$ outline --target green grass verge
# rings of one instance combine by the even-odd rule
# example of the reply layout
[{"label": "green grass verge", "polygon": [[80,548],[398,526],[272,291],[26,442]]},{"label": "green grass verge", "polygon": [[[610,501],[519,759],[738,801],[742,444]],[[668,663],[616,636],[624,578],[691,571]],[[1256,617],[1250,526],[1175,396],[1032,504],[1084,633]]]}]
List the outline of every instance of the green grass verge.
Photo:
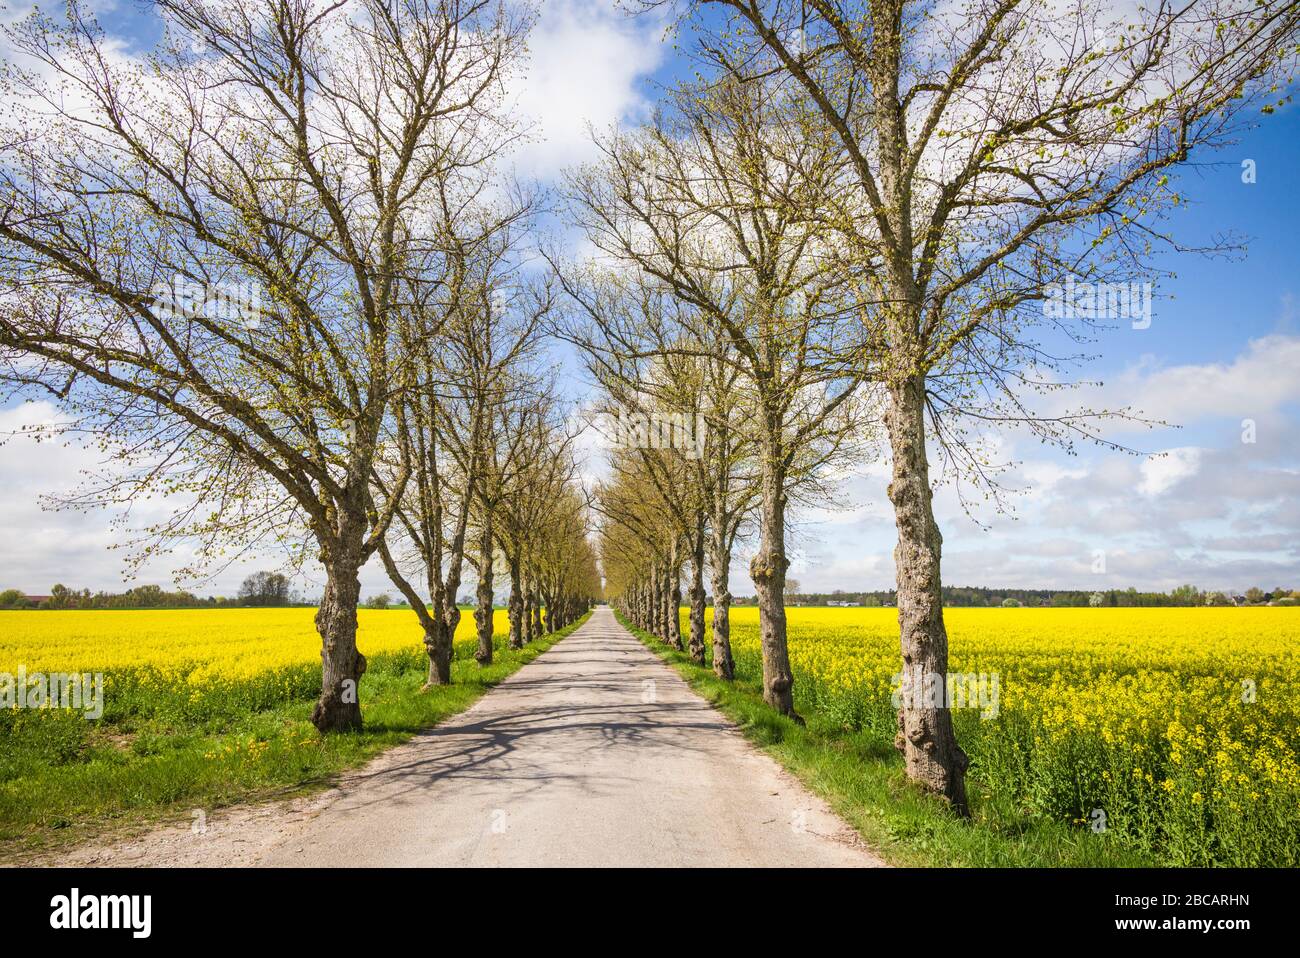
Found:
[{"label": "green grass verge", "polygon": [[776,712],[762,700],[760,683],[741,677],[729,684],[619,616],[619,620],[656,655],[677,670],[693,688],[739,726],[744,734],[829,803],[888,863],[911,866],[1036,867],[1131,867],[1155,865],[1154,861],[1104,834],[1034,817],[1028,811],[991,800],[973,779],[969,784],[972,813],[970,820],[959,819],[941,802],[925,794],[906,780],[901,754],[869,732],[849,732],[817,712],[802,715],[808,723],[803,728]]},{"label": "green grass verge", "polygon": [[452,684],[423,692],[424,667],[368,670],[358,687],[366,726],[362,732],[321,736],[308,721],[315,698],[300,697],[273,707],[218,721],[188,723],[174,717],[130,718],[119,723],[99,722],[87,737],[80,717],[73,747],[64,748],[59,721],[39,723],[26,734],[4,736],[5,764],[11,771],[0,783],[0,848],[11,854],[41,852],[111,832],[127,832],[201,808],[208,811],[238,802],[285,796],[303,790],[327,786],[338,773],[365,763],[383,750],[410,739],[416,733],[466,709],[484,693],[577,628],[586,618],[513,652],[498,635],[493,665],[481,668],[473,658],[474,640],[456,644]]}]

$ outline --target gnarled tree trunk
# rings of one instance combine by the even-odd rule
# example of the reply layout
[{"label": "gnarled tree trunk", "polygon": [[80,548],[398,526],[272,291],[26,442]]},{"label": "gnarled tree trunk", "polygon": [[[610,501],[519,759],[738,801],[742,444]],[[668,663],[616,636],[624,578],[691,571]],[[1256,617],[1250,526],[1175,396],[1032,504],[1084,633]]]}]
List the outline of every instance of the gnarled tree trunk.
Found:
[{"label": "gnarled tree trunk", "polygon": [[424,641],[429,661],[427,676],[424,690],[435,686],[451,684],[452,641],[445,620],[435,609],[438,619],[425,629]]},{"label": "gnarled tree trunk", "polygon": [[[433,646],[429,650],[430,661],[426,689],[431,686],[451,684],[451,666],[454,656],[455,634],[461,619],[461,613],[457,601],[462,577],[468,517],[468,491],[452,539],[445,584],[434,590],[440,603],[441,627],[435,630]],[[440,612],[435,602],[435,613]],[[429,638],[426,634],[426,644]]]},{"label": "gnarled tree trunk", "polygon": [[968,811],[964,777],[969,760],[956,741],[949,708],[926,703],[923,682],[938,682],[946,689],[948,670],[948,645],[942,610],[940,564],[942,540],[933,512],[925,444],[925,381],[918,375],[891,386],[886,422],[892,453],[892,478],[887,492],[895,510],[898,539],[895,551],[898,613],[903,664],[901,694],[903,705],[899,712],[896,745],[904,755],[908,777],[947,799],[961,813]]},{"label": "gnarled tree trunk", "polygon": [[681,568],[678,553],[678,545],[674,543],[671,550],[671,555],[667,567],[667,578],[665,592],[665,606],[664,610],[666,629],[666,641],[675,650],[684,651],[680,620],[681,594]]},{"label": "gnarled tree trunk", "polygon": [[735,668],[729,636],[729,612],[731,597],[729,590],[729,568],[730,558],[725,527],[715,519],[715,527],[712,532],[710,551],[711,584],[713,595],[713,634],[712,638],[713,670],[718,677],[730,681],[734,679]]},{"label": "gnarled tree trunk", "polygon": [[524,574],[521,597],[521,626],[524,645],[532,642],[536,637],[533,630],[533,597],[530,578]]},{"label": "gnarled tree trunk", "polygon": [[705,535],[703,512],[698,516],[694,535],[691,542],[692,548],[690,560],[691,578],[689,592],[690,607],[689,622],[689,652],[693,661],[700,665],[706,665],[705,644],[705,598],[704,575]]},{"label": "gnarled tree trunk", "polygon": [[750,573],[755,585],[760,613],[760,635],[763,671],[763,692],[765,701],[780,712],[801,723],[793,704],[793,677],[788,654],[784,590],[789,561],[785,553],[785,477],[779,449],[764,448],[761,478],[761,511],[760,550],[751,561]]},{"label": "gnarled tree trunk", "polygon": [[429,660],[428,677],[422,692],[433,686],[451,684],[450,666],[451,658],[449,637],[446,631],[443,613],[443,593],[441,584],[437,580],[436,570],[431,571],[428,582],[432,583],[432,597],[428,607],[401,572],[386,542],[380,542],[379,551],[390,578],[410,604],[420,623],[424,633],[424,643]]},{"label": "gnarled tree trunk", "polygon": [[663,625],[663,611],[664,603],[662,595],[663,589],[663,578],[660,565],[656,563],[651,566],[651,588],[649,618],[649,630],[652,635],[661,641],[666,641],[666,635]]},{"label": "gnarled tree trunk", "polygon": [[327,581],[315,621],[322,640],[322,692],[310,718],[313,724],[321,732],[358,730],[363,726],[359,699],[359,683],[366,669],[366,660],[357,647],[357,611],[360,589],[358,577],[361,550],[359,541],[338,546],[338,553],[325,558]]},{"label": "gnarled tree trunk", "polygon": [[521,564],[518,554],[507,554],[511,587],[508,609],[509,623],[509,648],[514,649],[521,649],[524,643],[524,606]]},{"label": "gnarled tree trunk", "polygon": [[476,593],[477,603],[475,614],[478,644],[475,657],[479,664],[485,666],[493,662],[493,559],[494,551],[493,520],[491,511],[485,509],[480,534],[478,563],[479,573]]}]

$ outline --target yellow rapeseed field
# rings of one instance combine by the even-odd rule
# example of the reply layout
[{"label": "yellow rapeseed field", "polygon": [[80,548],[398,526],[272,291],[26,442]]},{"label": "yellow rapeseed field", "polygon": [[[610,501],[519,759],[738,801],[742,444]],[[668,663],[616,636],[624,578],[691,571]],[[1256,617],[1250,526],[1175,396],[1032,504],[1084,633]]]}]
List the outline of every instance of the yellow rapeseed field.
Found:
[{"label": "yellow rapeseed field", "polygon": [[[1172,864],[1297,864],[1300,846],[1300,611],[1281,608],[1000,609],[948,609],[952,672],[997,679],[997,710],[967,708],[954,713],[960,738],[972,759],[971,782],[986,795],[1034,814],[1074,819],[1083,827],[1147,845]],[[892,677],[899,671],[898,626],[894,609],[789,609],[789,647],[796,676],[796,706],[851,730],[893,739]],[[759,668],[757,609],[733,609],[733,643],[743,671],[755,676]]]},{"label": "yellow rapeseed field", "polygon": [[[108,671],[145,666],[188,674],[213,675],[229,679],[250,678],[272,669],[307,663],[319,663],[320,639],[314,625],[314,608],[229,609],[106,611],[7,611],[0,619],[0,672],[13,672],[20,663],[30,672]],[[409,609],[363,610],[358,611],[359,628],[358,645],[365,656],[421,649],[422,633],[414,614]],[[474,633],[472,613],[463,613],[457,632],[457,641]],[[496,611],[495,631],[506,631],[506,612]]]},{"label": "yellow rapeseed field", "polygon": [[[975,703],[954,713],[959,736],[971,759],[971,786],[979,795],[1019,814],[1067,820],[1112,839],[1135,843],[1169,864],[1300,865],[1300,611],[1292,609],[948,609],[952,672],[978,677],[997,692],[996,708]],[[318,694],[319,644],[310,609],[0,612],[0,672],[104,672],[107,720],[133,715],[173,716],[189,721],[227,717]],[[894,609],[791,608],[788,639],[796,678],[796,706],[812,720],[891,743],[894,735],[893,678],[899,667],[897,621]],[[361,610],[359,643],[375,672],[421,668],[424,660],[420,629],[410,610]],[[742,678],[756,678],[760,670],[757,609],[733,608],[733,641]],[[472,640],[473,619],[465,614],[457,634],[458,645]],[[506,631],[505,612],[497,612],[496,632]]]},{"label": "yellow rapeseed field", "polygon": [[[104,672],[107,716],[178,712],[191,719],[268,707],[287,700],[318,695],[320,679],[320,640],[314,625],[314,608],[105,611],[21,611],[0,613],[0,673],[15,673],[20,665],[31,672]],[[410,609],[373,610],[359,610],[358,646],[370,661],[371,671],[419,667],[425,660],[421,628]],[[465,612],[457,629],[456,642],[468,641],[474,634],[473,614]],[[494,630],[498,635],[509,628],[504,609],[495,613]]]}]

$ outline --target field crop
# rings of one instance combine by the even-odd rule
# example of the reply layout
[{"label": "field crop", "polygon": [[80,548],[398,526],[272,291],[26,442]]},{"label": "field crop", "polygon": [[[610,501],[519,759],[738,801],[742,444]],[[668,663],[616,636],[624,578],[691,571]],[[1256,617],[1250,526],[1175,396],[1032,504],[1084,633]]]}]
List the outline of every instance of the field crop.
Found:
[{"label": "field crop", "polygon": [[104,829],[182,810],[208,809],[308,783],[318,783],[460,710],[559,638],[555,633],[517,652],[505,649],[506,614],[495,613],[496,662],[484,669],[472,657],[476,641],[472,616],[464,613],[456,635],[453,684],[422,693],[427,663],[420,627],[410,609],[359,611],[359,644],[369,664],[358,690],[367,724],[362,734],[320,737],[307,719],[320,689],[320,641],[313,624],[314,609],[268,609],[145,611],[40,611],[0,613],[0,682],[16,682],[20,667],[31,682],[35,673],[103,673],[103,716],[94,722],[71,708],[0,708],[0,841],[35,847],[91,836]]},{"label": "field crop", "polygon": [[[972,705],[953,712],[959,737],[971,760],[970,778],[977,798],[998,802],[1028,816],[1047,816],[1134,846],[1164,863],[1180,865],[1298,865],[1300,857],[1300,614],[1284,608],[960,609],[945,612],[950,638],[950,672],[996,680],[997,708]],[[900,669],[896,610],[795,608],[789,609],[789,645],[796,678],[796,705],[811,721],[894,740],[893,678]],[[735,608],[732,639],[743,678],[760,675],[757,609]]]},{"label": "field crop", "polygon": [[[29,673],[105,673],[105,718],[111,721],[125,717],[162,714],[193,720],[233,716],[320,694],[320,639],[314,627],[314,608],[279,609],[95,611],[17,611],[0,615],[0,673],[15,673],[20,665]],[[420,667],[427,661],[418,624],[411,610],[359,610],[358,644],[372,673],[393,673]],[[469,641],[475,632],[472,615],[464,613],[456,632],[457,643]],[[504,633],[508,627],[505,610],[495,612],[495,632]]]}]

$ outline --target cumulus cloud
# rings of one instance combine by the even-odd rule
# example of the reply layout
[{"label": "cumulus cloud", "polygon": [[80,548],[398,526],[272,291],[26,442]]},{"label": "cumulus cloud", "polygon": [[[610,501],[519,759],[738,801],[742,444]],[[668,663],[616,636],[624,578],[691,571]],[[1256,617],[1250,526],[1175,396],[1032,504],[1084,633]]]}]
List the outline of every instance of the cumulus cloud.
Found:
[{"label": "cumulus cloud", "polygon": [[[1089,448],[1074,458],[1000,437],[998,457],[1019,460],[1012,480],[1027,491],[1015,500],[1014,517],[985,511],[972,523],[951,486],[938,489],[935,504],[945,539],[944,576],[949,584],[1077,588],[1128,586],[1165,589],[1187,580],[1218,588],[1300,586],[1300,556],[1292,543],[1300,526],[1300,459],[1294,448],[1300,392],[1300,335],[1294,328],[1294,302],[1286,300],[1276,333],[1248,340],[1236,355],[1208,356],[1204,362],[1170,364],[1150,356],[1139,357],[1100,387],[1063,395],[1070,405],[1127,406],[1187,428],[1181,433],[1146,433],[1164,457],[1147,459]],[[531,40],[531,65],[514,93],[520,114],[535,122],[535,137],[515,155],[521,173],[552,181],[562,168],[593,158],[589,131],[644,119],[651,105],[645,82],[668,57],[660,20],[625,17],[604,0],[549,0]],[[108,515],[41,511],[40,495],[69,488],[96,460],[94,452],[19,439],[0,447],[0,531],[0,584],[42,593],[55,581],[93,588],[121,588],[122,556],[108,548],[119,540]],[[887,588],[893,584],[894,519],[886,495],[888,467],[876,462],[841,484],[830,507],[796,509],[791,548],[798,552],[797,575],[805,590]],[[591,430],[578,443],[588,481],[599,478],[602,440]],[[40,405],[0,410],[0,432],[54,413]],[[167,581],[180,560],[162,557],[143,572],[147,581]],[[365,593],[391,589],[377,563],[362,572]],[[229,570],[209,590],[230,593],[253,564]],[[743,550],[733,565],[733,593],[751,591]],[[1110,434],[1126,435],[1131,427],[1114,423]]]},{"label": "cumulus cloud", "polygon": [[[1244,351],[1228,360],[1167,366],[1147,354],[1116,375],[1107,377],[1104,386],[1060,393],[1059,404],[1114,408],[1129,405],[1153,419],[1184,426],[1207,420],[1224,419],[1234,421],[1265,418],[1290,404],[1300,402],[1300,377],[1294,373],[1300,366],[1300,336],[1281,332],[1249,340]],[[1123,432],[1135,427],[1114,422],[1107,432]]]},{"label": "cumulus cloud", "polygon": [[1179,448],[1167,450],[1161,455],[1144,460],[1140,467],[1142,479],[1138,490],[1148,496],[1156,496],[1166,491],[1176,483],[1187,477],[1194,476],[1200,468],[1200,450],[1196,448]]},{"label": "cumulus cloud", "polygon": [[[1144,457],[1090,448],[1071,458],[1038,446],[1005,444],[1001,454],[1020,461],[1011,479],[1025,493],[1013,499],[1014,514],[978,514],[979,524],[969,519],[950,486],[936,490],[935,507],[944,537],[944,579],[951,584],[1078,589],[1128,587],[1167,589],[1189,580],[1205,587],[1242,590],[1251,585],[1300,584],[1300,549],[1293,534],[1300,529],[1300,459],[1293,442],[1300,391],[1300,336],[1280,333],[1248,341],[1238,355],[1203,363],[1166,366],[1145,358],[1106,382],[1106,405],[1129,404],[1184,425],[1183,431],[1162,430],[1149,434],[1159,455]],[[893,582],[894,527],[885,492],[887,473],[875,471],[848,486],[848,497],[862,505],[837,517],[834,509],[796,515],[795,528],[811,530],[825,563],[812,562],[799,579],[807,590],[890,588]],[[1255,436],[1245,437],[1237,423],[1248,415],[1260,425]],[[1196,434],[1197,444],[1160,442]]]},{"label": "cumulus cloud", "polygon": [[618,123],[639,120],[651,107],[640,83],[662,63],[668,48],[662,42],[663,22],[651,16],[628,17],[603,0],[562,0],[545,4],[538,24],[530,39],[530,66],[516,93],[520,111],[537,125],[537,138],[521,150],[517,161],[522,172],[544,180],[555,178],[564,167],[594,158],[590,131],[606,129]]}]

